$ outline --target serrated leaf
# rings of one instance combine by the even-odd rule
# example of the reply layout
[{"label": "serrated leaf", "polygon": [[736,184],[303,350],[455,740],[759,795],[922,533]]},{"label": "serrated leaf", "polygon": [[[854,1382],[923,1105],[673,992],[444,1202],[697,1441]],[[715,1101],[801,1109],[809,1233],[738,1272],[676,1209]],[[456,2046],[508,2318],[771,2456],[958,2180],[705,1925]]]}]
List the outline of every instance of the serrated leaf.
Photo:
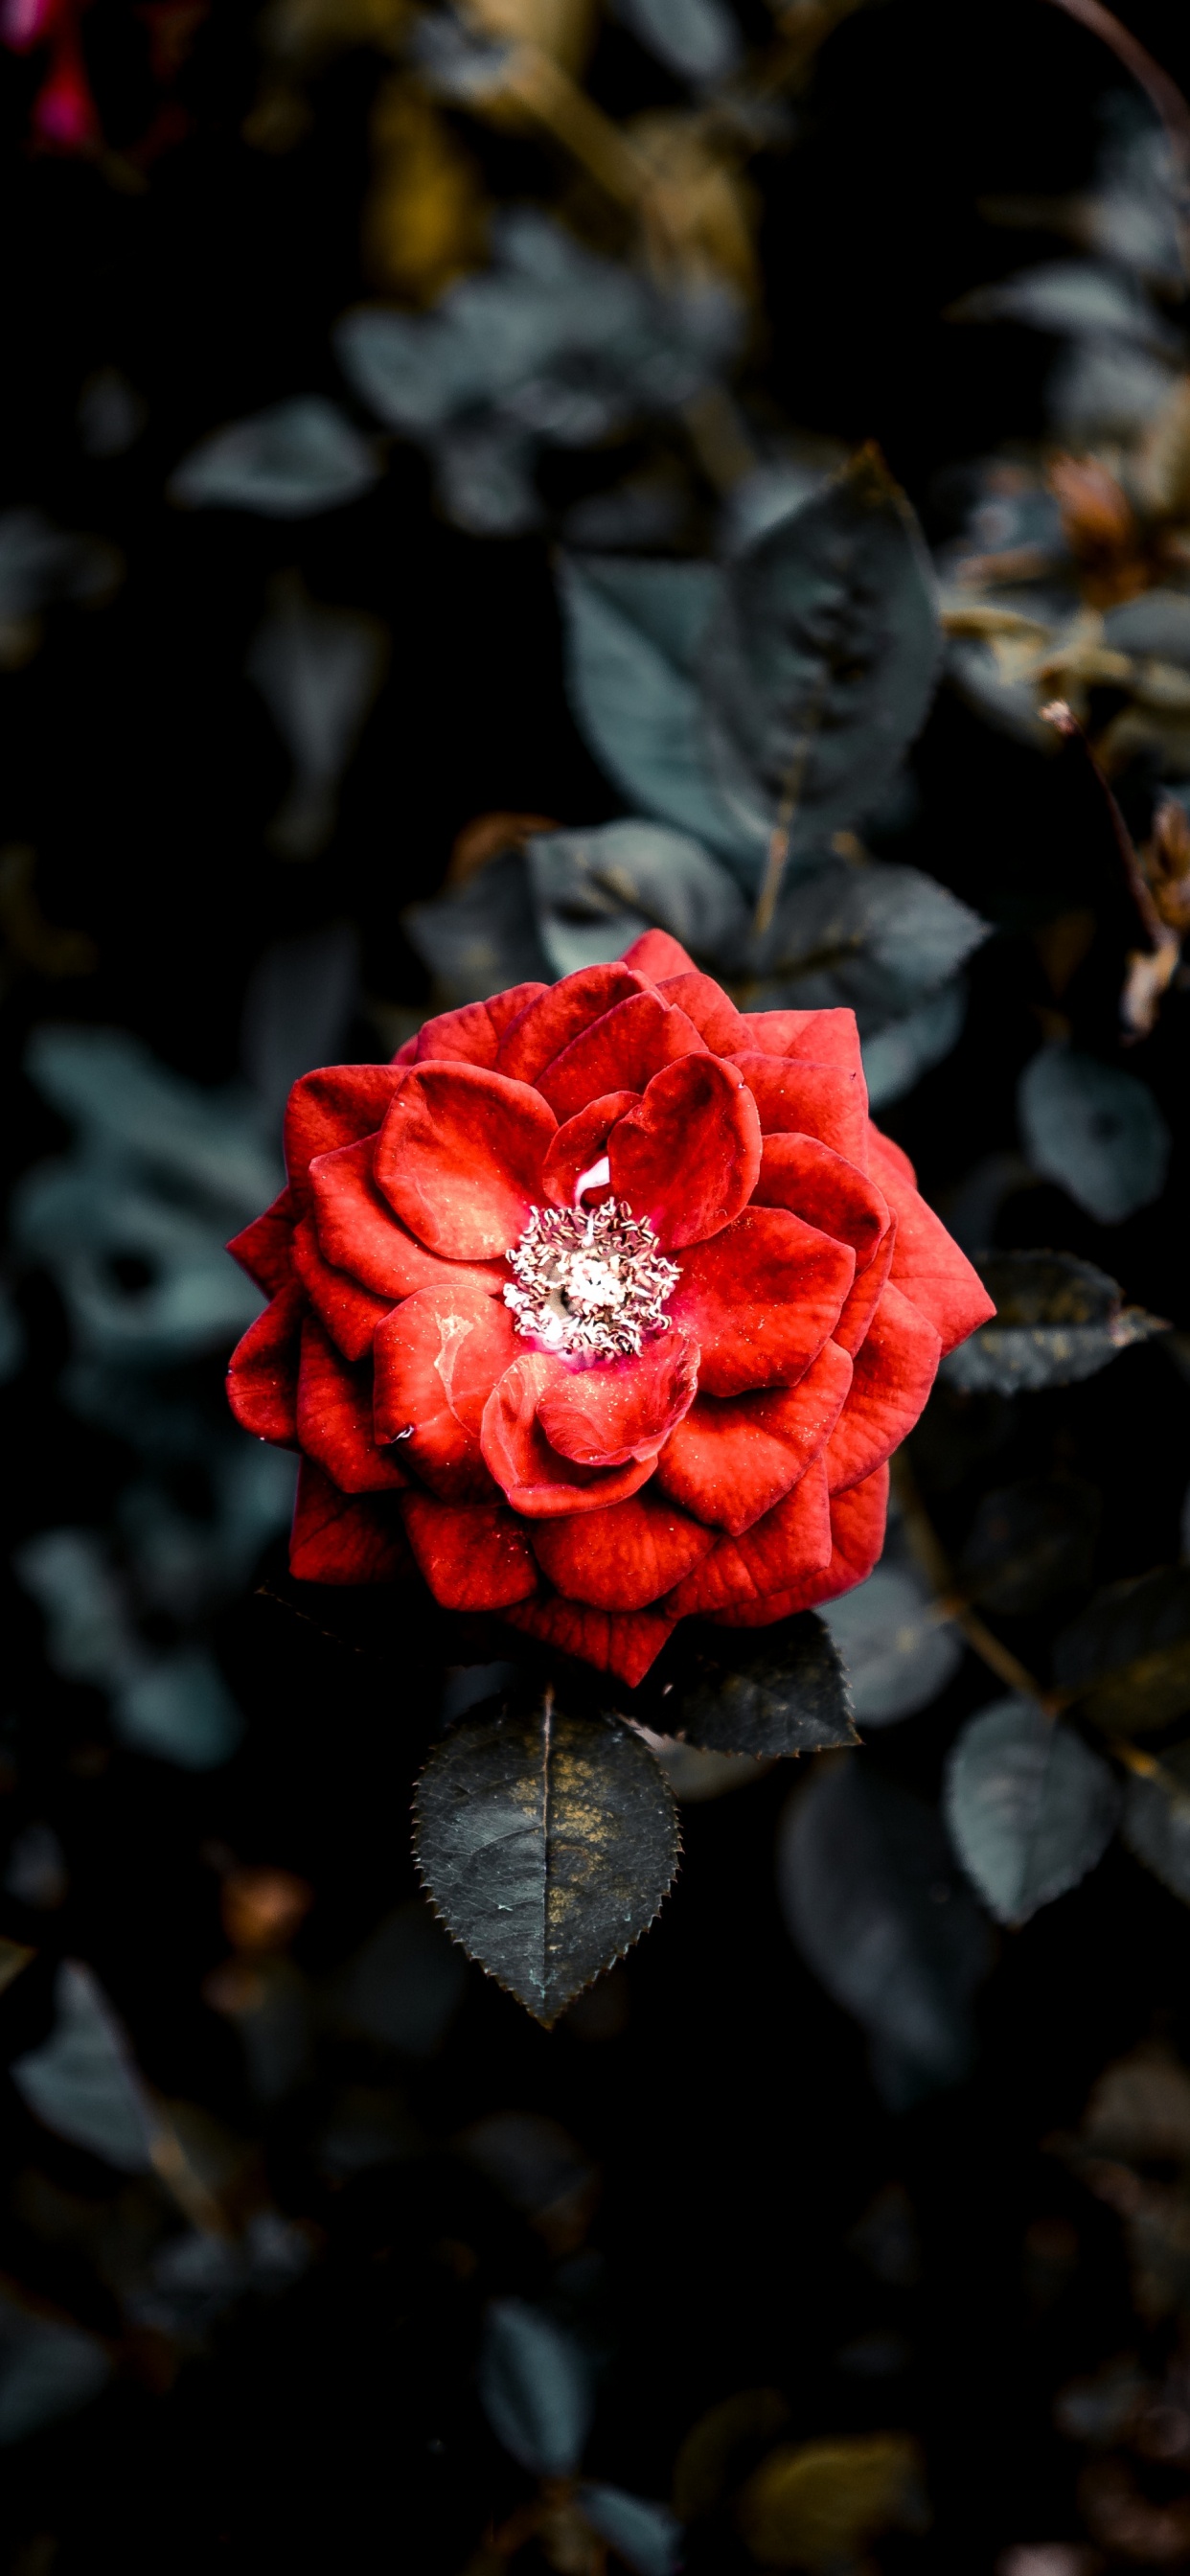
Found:
[{"label": "serrated leaf", "polygon": [[1055,1641],[1053,1664],[1056,1685],[1076,1698],[1081,1714],[1108,1733],[1141,1734],[1164,1727],[1190,1707],[1190,1568],[1171,1568],[1114,1584],[1101,1592]]},{"label": "serrated leaf", "polygon": [[893,2524],[920,2531],[928,2523],[919,2450],[909,2435],[876,2433],[779,2447],[755,2470],[741,2493],[736,2516],[749,2551],[766,2566],[824,2572],[850,2566],[858,2560],[865,2544]]},{"label": "serrated leaf", "polygon": [[1062,1591],[1088,1583],[1102,1509],[1099,1491],[1078,1477],[1057,1473],[989,1491],[981,1499],[958,1568],[967,1595],[1002,1616],[1031,1615]]},{"label": "serrated leaf", "polygon": [[488,2419],[502,2444],[523,2468],[538,2476],[556,2478],[572,2475],[579,2464],[594,2409],[589,2367],[579,2346],[544,2314],[519,2298],[494,2301],[487,2309],[478,2372],[479,2393]]},{"label": "serrated leaf", "polygon": [[924,1075],[951,1052],[962,1032],[967,1012],[967,991],[964,979],[955,977],[911,1012],[896,1018],[864,1038],[861,1056],[872,1110],[903,1097]]},{"label": "serrated leaf", "polygon": [[662,927],[696,955],[727,959],[747,936],[748,916],[743,897],[728,871],[688,835],[635,818],[579,831],[534,834],[527,842],[525,856],[541,937],[553,976],[619,957],[648,926]]},{"label": "serrated leaf", "polygon": [[1017,1926],[1078,1883],[1100,1860],[1119,1818],[1119,1791],[1110,1767],[1070,1730],[1048,1720],[1034,1702],[1013,1695],[975,1716],[962,1728],[947,1768],[946,1815],[950,1832],[965,1868],[999,1922]]},{"label": "serrated leaf", "polygon": [[169,497],[187,507],[233,508],[279,518],[306,517],[360,498],[379,479],[380,467],[370,445],[335,406],[320,395],[293,398],[206,436],[177,466],[168,484]]},{"label": "serrated leaf", "polygon": [[939,1816],[925,1802],[880,1775],[864,1756],[851,1756],[817,1776],[791,1800],[781,1826],[777,1883],[785,1918],[800,1952],[833,1999],[858,2019],[873,2042],[873,2070],[885,2098],[897,2109],[962,2079],[975,2056],[969,2002],[991,1959],[987,1929],[953,1857]]},{"label": "serrated leaf", "polygon": [[644,2500],[612,2486],[583,2484],[578,2490],[577,2502],[590,2527],[611,2546],[617,2558],[637,2576],[677,2576],[682,2563],[682,2528],[666,2504]]},{"label": "serrated leaf", "polygon": [[850,1745],[856,1741],[846,1670],[823,1619],[809,1611],[756,1631],[701,1628],[685,1646],[687,1659],[665,1705],[666,1723],[694,1746],[712,1752],[770,1758]]},{"label": "serrated leaf", "polygon": [[880,1564],[866,1580],[826,1608],[822,1615],[843,1657],[851,1688],[855,1716],[862,1728],[882,1727],[897,1722],[931,1702],[952,1678],[962,1659],[963,1644],[953,1627],[935,1616],[931,1588],[914,1565]]},{"label": "serrated leaf", "polygon": [[1101,1224],[1117,1224],[1161,1196],[1172,1146],[1168,1128],[1152,1093],[1136,1076],[1059,1043],[1042,1048],[1026,1067],[1018,1088],[1018,1107],[1025,1151],[1034,1168],[1058,1185]]},{"label": "serrated leaf", "polygon": [[1169,1327],[1138,1308],[1122,1307],[1120,1286],[1092,1264],[1065,1253],[1045,1251],[1005,1251],[978,1256],[975,1265],[997,1307],[997,1315],[943,1361],[941,1371],[950,1384],[967,1393],[1011,1394],[1081,1381],[1108,1365],[1121,1351]]},{"label": "serrated leaf", "polygon": [[536,1712],[466,1719],[436,1748],[417,1783],[415,1857],[432,1902],[460,1945],[548,2028],[584,1986],[626,1951],[651,1922],[674,1879],[679,1847],[676,1811],[664,1776],[643,1743],[615,1718],[579,1718],[556,1708],[549,1694]]},{"label": "serrated leaf", "polygon": [[756,881],[766,836],[744,829],[723,802],[703,756],[701,711],[695,675],[698,648],[720,593],[722,576],[711,564],[562,557],[557,574],[565,623],[567,690],[581,730],[606,772],[632,804],[708,844],[740,868],[747,882]]},{"label": "serrated leaf", "polygon": [[914,869],[883,862],[857,866],[842,858],[831,858],[806,870],[786,885],[771,927],[754,944],[749,955],[750,1003],[759,1008],[854,1008],[863,1035],[917,1006],[923,995],[944,984],[988,935],[988,925],[935,880]]},{"label": "serrated leaf", "polygon": [[1190,1904],[1190,1747],[1185,1744],[1164,1750],[1151,1775],[1130,1774],[1125,1787],[1121,1835],[1129,1848],[1179,1899]]},{"label": "serrated leaf", "polygon": [[749,832],[766,837],[790,806],[789,853],[799,854],[874,805],[925,718],[938,675],[941,641],[929,558],[912,510],[874,451],[864,449],[831,483],[753,541],[731,561],[703,653],[703,696],[710,763],[727,803]]},{"label": "serrated leaf", "polygon": [[68,1959],[59,1966],[55,1984],[55,2023],[47,2039],[12,2063],[11,2076],[26,2106],[53,2132],[127,2174],[146,2173],[152,2168],[153,2114],[120,2025],[89,1967]]}]

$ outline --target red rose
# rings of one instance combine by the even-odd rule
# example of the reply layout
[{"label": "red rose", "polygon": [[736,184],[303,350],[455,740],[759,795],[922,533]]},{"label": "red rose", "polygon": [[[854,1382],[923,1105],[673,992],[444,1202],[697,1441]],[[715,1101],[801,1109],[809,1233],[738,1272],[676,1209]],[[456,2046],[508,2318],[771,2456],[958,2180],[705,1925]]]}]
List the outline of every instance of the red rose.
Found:
[{"label": "red rose", "polygon": [[303,1452],[290,1560],[295,1575],[336,1584],[386,1580],[415,1565],[445,1607],[490,1612],[635,1684],[682,1615],[761,1625],[838,1595],[868,1575],[882,1548],[890,1454],[920,1416],[941,1356],[994,1311],[977,1276],[917,1191],[907,1157],[869,1123],[855,1019],[849,1010],[741,1012],[667,934],[650,931],[620,960],[433,1018],[387,1066],[329,1067],[297,1082],[286,1115],[287,1190],[230,1248],[273,1300],[239,1345],[228,1373],[232,1408],[246,1429]]}]

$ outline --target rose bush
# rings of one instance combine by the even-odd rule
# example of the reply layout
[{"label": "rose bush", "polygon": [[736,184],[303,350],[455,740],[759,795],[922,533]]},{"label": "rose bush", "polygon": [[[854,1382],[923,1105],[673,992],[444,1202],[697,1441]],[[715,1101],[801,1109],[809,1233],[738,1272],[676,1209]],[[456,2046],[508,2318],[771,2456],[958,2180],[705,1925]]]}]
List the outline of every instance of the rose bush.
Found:
[{"label": "rose bush", "polygon": [[228,1372],[232,1407],[247,1430],[302,1452],[290,1561],[296,1576],[334,1584],[389,1580],[416,1567],[443,1606],[489,1612],[635,1684],[683,1615],[760,1625],[839,1595],[869,1573],[883,1545],[890,1454],[919,1417],[941,1357],[993,1311],[977,1275],[916,1190],[908,1158],[870,1123],[855,1020],[850,1010],[742,1012],[667,934],[650,930],[621,959],[432,1018],[389,1065],[331,1066],[296,1083],[286,1115],[287,1189],[230,1247],[271,1301],[240,1343]]}]

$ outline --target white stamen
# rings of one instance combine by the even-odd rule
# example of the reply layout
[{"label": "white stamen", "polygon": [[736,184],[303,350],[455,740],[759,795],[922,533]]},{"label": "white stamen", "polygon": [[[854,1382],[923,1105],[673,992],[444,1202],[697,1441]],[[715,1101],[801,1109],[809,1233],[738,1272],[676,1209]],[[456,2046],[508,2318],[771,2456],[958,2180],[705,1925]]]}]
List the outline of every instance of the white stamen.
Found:
[{"label": "white stamen", "polygon": [[[663,1302],[679,1281],[679,1267],[661,1256],[649,1221],[633,1217],[628,1206],[611,1199],[592,1211],[534,1207],[521,1239],[506,1257],[518,1283],[505,1285],[504,1299],[516,1318],[516,1331],[555,1352],[605,1358],[639,1354],[645,1337],[670,1329]],[[607,1161],[585,1176],[579,1188],[607,1179]]]},{"label": "white stamen", "polygon": [[607,1186],[610,1181],[610,1160],[605,1156],[580,1176],[575,1185],[574,1198],[574,1207],[581,1210],[582,1198],[587,1190]]}]

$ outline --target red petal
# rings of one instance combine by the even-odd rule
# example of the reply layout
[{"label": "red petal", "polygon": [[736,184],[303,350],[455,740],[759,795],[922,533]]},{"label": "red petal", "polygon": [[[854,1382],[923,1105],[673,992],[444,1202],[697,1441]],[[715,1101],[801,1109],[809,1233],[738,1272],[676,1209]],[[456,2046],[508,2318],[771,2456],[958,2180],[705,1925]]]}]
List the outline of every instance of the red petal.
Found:
[{"label": "red petal", "polygon": [[289,1552],[290,1571],[302,1580],[340,1585],[388,1582],[413,1570],[395,1500],[387,1496],[348,1498],[316,1465],[302,1459]]},{"label": "red petal", "polygon": [[745,1051],[732,1058],[746,1078],[756,1103],[762,1134],[797,1131],[819,1139],[863,1173],[867,1170],[868,1142],[867,1095],[861,1074],[844,1067],[796,1062]]},{"label": "red petal", "polygon": [[914,1427],[928,1399],[941,1355],[940,1339],[934,1328],[890,1282],[876,1308],[868,1333],[855,1359],[852,1388],[826,1451],[826,1466],[832,1493],[844,1490],[866,1479],[891,1453]]},{"label": "red petal", "polygon": [[641,977],[620,960],[579,970],[546,990],[538,1001],[530,1004],[508,1028],[501,1042],[496,1069],[516,1080],[535,1084],[540,1073],[583,1030],[602,1017],[616,1003],[644,989]]},{"label": "red petal", "polygon": [[714,1615],[718,1624],[745,1626],[764,1625],[836,1598],[867,1578],[880,1556],[884,1541],[889,1483],[889,1468],[883,1466],[861,1484],[833,1498],[830,1506],[832,1549],[829,1566],[777,1595],[753,1602],[739,1601]]},{"label": "red petal", "polygon": [[346,1363],[316,1318],[307,1315],[302,1326],[301,1361],[297,1392],[297,1431],[303,1451],[320,1465],[343,1492],[354,1494],[403,1487],[408,1481],[394,1452],[379,1449],[373,1434],[371,1365]]},{"label": "red petal", "polygon": [[665,1249],[678,1248],[716,1235],[748,1205],[760,1168],[762,1139],[752,1095],[738,1070],[711,1054],[685,1054],[652,1078],[642,1098],[613,1129],[608,1142],[611,1188],[638,1217],[647,1217]]},{"label": "red petal", "polygon": [[497,995],[427,1019],[413,1042],[413,1062],[449,1059],[468,1062],[494,1070],[503,1037],[517,1018],[552,988],[540,982],[531,981],[512,987]]},{"label": "red petal", "polygon": [[376,1182],[398,1215],[431,1251],[454,1260],[481,1261],[501,1254],[517,1241],[542,1193],[541,1170],[556,1124],[551,1110],[530,1086],[475,1066],[431,1063],[406,1073],[376,1143],[373,1168]]},{"label": "red petal", "polygon": [[370,1349],[376,1326],[390,1310],[391,1300],[373,1295],[322,1258],[313,1219],[306,1216],[295,1230],[292,1245],[293,1266],[310,1302],[330,1336],[347,1359],[357,1361]]},{"label": "red petal", "polygon": [[538,1401],[538,1421],[552,1448],[568,1459],[592,1467],[611,1467],[655,1455],[695,1399],[699,1352],[684,1334],[670,1332],[649,1342],[638,1356],[583,1369],[564,1370],[548,1380]]},{"label": "red petal", "polygon": [[240,1426],[260,1438],[281,1445],[297,1445],[296,1399],[301,1320],[306,1303],[299,1283],[290,1280],[244,1333],[232,1356],[227,1373],[228,1401]]},{"label": "red petal", "polygon": [[[542,1184],[546,1199],[553,1205],[569,1208],[574,1205],[577,1181],[603,1158],[608,1136],[620,1118],[637,1104],[638,1094],[628,1090],[616,1090],[594,1101],[557,1130],[543,1166]],[[591,1205],[598,1204],[607,1193],[607,1188],[591,1191]]]},{"label": "red petal", "polygon": [[831,1553],[830,1509],[825,1470],[820,1458],[812,1463],[788,1494],[742,1535],[721,1539],[701,1565],[668,1596],[667,1607],[676,1615],[713,1613],[740,1600],[761,1600],[827,1567]]},{"label": "red petal", "polygon": [[399,1068],[416,1061],[420,1031],[415,1031],[396,1051],[390,1061],[391,1066]]},{"label": "red petal", "polygon": [[653,982],[672,976],[696,970],[693,961],[681,945],[669,934],[655,928],[646,931],[625,951],[622,963]]},{"label": "red petal", "polygon": [[641,1610],[667,1593],[715,1546],[713,1533],[669,1502],[647,1491],[597,1512],[535,1524],[532,1535],[533,1551],[547,1577],[564,1596],[610,1611]]},{"label": "red petal", "polygon": [[290,1190],[287,1186],[267,1210],[229,1242],[227,1249],[254,1282],[271,1295],[280,1290],[292,1276],[290,1241],[297,1213]]},{"label": "red petal", "polygon": [[303,1210],[309,1203],[308,1171],[311,1159],[378,1130],[395,1092],[407,1077],[404,1068],[386,1065],[330,1066],[308,1073],[293,1085],[285,1113],[284,1144],[289,1181],[298,1207]]},{"label": "red petal", "polygon": [[484,1410],[481,1438],[484,1460],[516,1511],[535,1520],[595,1511],[635,1493],[653,1473],[656,1455],[612,1469],[594,1468],[572,1461],[553,1449],[538,1421],[538,1405],[545,1390],[567,1373],[563,1361],[546,1353],[530,1352],[513,1361],[493,1391]]},{"label": "red petal", "polygon": [[746,1022],[720,986],[709,976],[696,970],[685,970],[658,979],[659,994],[669,1005],[683,1008],[714,1054],[727,1055],[749,1048],[750,1042]]},{"label": "red petal", "polygon": [[831,1334],[854,1276],[854,1252],[785,1211],[749,1208],[721,1233],[687,1250],[681,1265],[681,1277],[668,1302],[672,1321],[691,1335],[701,1348],[700,1385],[706,1393],[728,1396],[775,1384],[791,1384],[804,1372]]},{"label": "red petal", "polygon": [[665,1445],[655,1480],[661,1489],[703,1522],[740,1536],[796,1485],[813,1459],[823,1451],[840,1414],[851,1383],[851,1362],[831,1339],[795,1387],[731,1399],[701,1396]]},{"label": "red petal", "polygon": [[492,1495],[492,1481],[483,1459],[479,1436],[486,1399],[516,1354],[516,1336],[511,1315],[505,1305],[464,1284],[449,1285],[425,1288],[396,1307],[378,1327],[373,1348],[375,1373],[374,1416],[377,1435],[382,1440],[401,1438],[401,1449],[435,1494],[452,1503]]},{"label": "red petal", "polygon": [[881,1194],[849,1160],[811,1135],[778,1133],[765,1135],[755,1198],[757,1204],[786,1208],[826,1233],[852,1246],[859,1269],[868,1266],[891,1223],[889,1209]]},{"label": "red petal", "polygon": [[603,1671],[610,1671],[632,1688],[642,1680],[671,1634],[674,1622],[658,1612],[612,1614],[556,1597],[526,1602],[506,1612],[507,1624]]},{"label": "red petal", "polygon": [[903,1177],[907,1158],[875,1129],[870,1130],[872,1172],[897,1217],[897,1231],[891,1266],[892,1280],[939,1332],[943,1356],[996,1312],[974,1268],[914,1186]]},{"label": "red petal", "polygon": [[428,1495],[409,1492],[401,1499],[406,1532],[418,1566],[439,1604],[460,1611],[498,1610],[525,1599],[537,1588],[537,1571],[527,1540],[513,1514],[500,1504],[453,1505]]},{"label": "red petal", "polygon": [[591,1101],[619,1086],[643,1093],[653,1076],[674,1060],[688,1054],[709,1052],[694,1026],[681,1010],[668,1008],[653,991],[645,991],[620,1002],[592,1026],[581,1033],[538,1077],[538,1088],[561,1120],[571,1118]]},{"label": "red petal", "polygon": [[863,1270],[858,1270],[832,1337],[840,1346],[854,1357],[863,1344],[875,1310],[889,1277],[896,1237],[896,1218],[890,1217],[889,1226],[874,1255]]},{"label": "red petal", "polygon": [[862,1058],[855,1015],[848,1007],[814,1011],[784,1010],[740,1014],[748,1033],[740,1044],[771,1056],[812,1061],[839,1067],[862,1075]]},{"label": "red petal", "polygon": [[375,1136],[314,1159],[309,1172],[319,1247],[324,1258],[390,1304],[427,1286],[455,1280],[499,1297],[507,1275],[502,1266],[447,1264],[428,1251],[401,1225],[371,1179]]},{"label": "red petal", "polygon": [[902,1180],[910,1187],[916,1188],[916,1171],[908,1155],[901,1146],[869,1122],[869,1144]]}]

